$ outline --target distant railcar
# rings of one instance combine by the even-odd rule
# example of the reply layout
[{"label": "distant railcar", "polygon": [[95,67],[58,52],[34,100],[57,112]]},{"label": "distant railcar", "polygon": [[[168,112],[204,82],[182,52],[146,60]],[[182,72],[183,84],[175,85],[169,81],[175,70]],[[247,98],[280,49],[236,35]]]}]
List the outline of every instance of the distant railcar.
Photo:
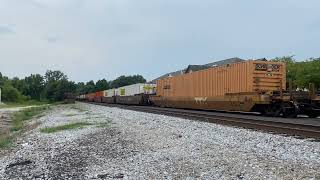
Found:
[{"label": "distant railcar", "polygon": [[68,93],[64,93],[64,103],[75,103],[76,97],[77,96],[73,93],[67,92]]},{"label": "distant railcar", "polygon": [[149,97],[150,94],[155,94],[156,86],[156,84],[152,84],[138,83],[139,84],[135,84],[122,87],[115,89],[115,103],[119,104],[134,105],[148,105],[150,104]]},{"label": "distant railcar", "polygon": [[104,94],[104,91],[97,91],[99,92],[95,92],[94,101],[94,102],[101,103],[102,102],[102,98]]},{"label": "distant railcar", "polygon": [[95,93],[88,93],[90,94],[86,94],[85,99],[86,97],[86,101],[93,102],[94,102]]}]

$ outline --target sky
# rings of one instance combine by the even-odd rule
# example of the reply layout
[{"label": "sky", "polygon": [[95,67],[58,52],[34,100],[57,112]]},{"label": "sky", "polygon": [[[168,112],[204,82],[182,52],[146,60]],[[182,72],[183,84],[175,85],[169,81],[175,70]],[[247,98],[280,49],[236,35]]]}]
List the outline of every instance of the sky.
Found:
[{"label": "sky", "polygon": [[222,0],[0,0],[0,73],[10,77],[22,77],[37,73],[44,74],[47,69],[60,70],[67,74],[70,80],[85,82],[91,80],[105,79],[111,80],[121,75],[141,74],[149,81],[166,73],[184,68],[190,64],[203,64],[234,57],[245,59],[268,58],[293,55],[298,60],[320,56],[320,21],[319,0]]}]

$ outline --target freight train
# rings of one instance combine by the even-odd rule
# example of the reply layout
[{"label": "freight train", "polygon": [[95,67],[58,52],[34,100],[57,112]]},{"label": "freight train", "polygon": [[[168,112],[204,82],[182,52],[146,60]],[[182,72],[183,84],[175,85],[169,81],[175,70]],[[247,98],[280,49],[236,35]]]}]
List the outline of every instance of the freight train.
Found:
[{"label": "freight train", "polygon": [[[84,100],[94,102],[118,104],[155,106],[173,108],[225,111],[240,112],[258,112],[266,116],[272,116],[295,117],[299,114],[304,114],[310,117],[316,117],[320,115],[320,93],[316,91],[314,87],[310,86],[309,91],[293,91],[291,84],[286,82],[286,68],[285,63],[259,60],[248,60],[246,61],[211,67],[196,71],[188,70],[176,76],[171,76],[159,79],[155,84],[137,84],[78,96],[78,100]],[[287,90],[287,84],[289,84],[289,88]]]}]

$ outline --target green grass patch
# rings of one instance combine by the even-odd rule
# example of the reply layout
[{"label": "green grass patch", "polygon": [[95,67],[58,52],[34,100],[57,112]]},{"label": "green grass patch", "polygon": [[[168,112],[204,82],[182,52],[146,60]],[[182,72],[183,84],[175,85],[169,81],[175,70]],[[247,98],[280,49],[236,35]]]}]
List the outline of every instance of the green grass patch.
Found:
[{"label": "green grass patch", "polygon": [[35,107],[24,109],[15,113],[14,113],[12,122],[13,124],[13,128],[12,126],[11,131],[18,131],[22,129],[24,125],[24,122],[31,119],[35,117],[41,117],[43,112],[51,108],[48,106],[38,106],[40,107]]},{"label": "green grass patch", "polygon": [[10,147],[10,146],[12,143],[12,138],[9,136],[3,136],[1,137],[0,135],[0,149],[2,149]]},{"label": "green grass patch", "polygon": [[100,122],[102,123],[98,123],[97,122],[96,127],[101,128],[105,128],[110,127],[110,122],[102,122],[104,123]]},{"label": "green grass patch", "polygon": [[86,122],[74,122],[76,123],[72,123],[59,126],[52,127],[48,127],[40,129],[40,132],[45,133],[53,133],[66,130],[70,130],[75,129],[82,128],[86,126],[92,125],[92,123]]}]

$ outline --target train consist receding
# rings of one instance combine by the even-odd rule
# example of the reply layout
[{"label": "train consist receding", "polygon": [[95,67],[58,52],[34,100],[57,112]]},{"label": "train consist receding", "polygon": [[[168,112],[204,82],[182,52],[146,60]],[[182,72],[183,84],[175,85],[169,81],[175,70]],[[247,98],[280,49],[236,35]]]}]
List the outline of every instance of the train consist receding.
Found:
[{"label": "train consist receding", "polygon": [[95,102],[134,105],[150,105],[162,107],[208,110],[230,111],[251,112],[259,112],[265,115],[271,116],[295,117],[299,114],[305,114],[311,117],[316,117],[320,115],[320,94],[315,91],[314,87],[310,86],[311,91],[293,91],[291,87],[286,91],[286,68],[285,63],[278,62],[249,60],[244,62],[233,63],[192,72],[192,70],[187,71],[183,74],[172,77],[166,77],[158,80],[156,84],[137,84],[109,90],[78,96],[78,100],[83,100]]}]

